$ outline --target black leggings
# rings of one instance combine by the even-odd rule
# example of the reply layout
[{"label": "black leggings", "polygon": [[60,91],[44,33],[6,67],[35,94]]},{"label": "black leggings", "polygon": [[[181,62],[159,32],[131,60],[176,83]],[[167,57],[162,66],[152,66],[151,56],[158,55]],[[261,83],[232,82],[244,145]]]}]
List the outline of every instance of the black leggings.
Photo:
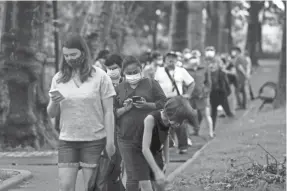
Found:
[{"label": "black leggings", "polygon": [[218,91],[212,91],[210,95],[211,112],[211,116],[213,121],[213,130],[215,130],[216,123],[217,117],[217,108],[220,104],[222,106],[224,110],[228,117],[229,116],[233,116],[233,115],[230,109],[227,97],[225,94],[225,93]]}]

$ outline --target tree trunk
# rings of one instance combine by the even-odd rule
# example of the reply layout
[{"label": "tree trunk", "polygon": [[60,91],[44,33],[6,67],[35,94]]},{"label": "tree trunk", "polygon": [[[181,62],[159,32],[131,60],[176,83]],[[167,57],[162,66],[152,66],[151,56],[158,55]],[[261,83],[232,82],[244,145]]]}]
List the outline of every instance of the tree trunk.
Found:
[{"label": "tree trunk", "polygon": [[229,52],[233,46],[232,30],[232,3],[231,1],[227,1],[226,4],[227,2],[227,11],[226,22],[226,26],[228,33],[227,48],[227,52]]},{"label": "tree trunk", "polygon": [[[264,2],[256,1],[250,1],[249,16],[248,31],[247,35],[246,50],[248,50],[252,63],[253,66],[258,66],[258,58],[259,48],[261,45],[259,44],[261,40],[260,41],[261,31],[261,24],[259,21],[259,13],[262,8],[264,4]],[[260,36],[259,34],[260,32]]]},{"label": "tree trunk", "polygon": [[187,31],[188,35],[188,48],[192,50],[195,49],[202,51],[203,49],[202,38],[203,18],[203,13],[202,13],[204,6],[204,2],[200,1],[188,1],[188,25],[187,23],[188,29]]},{"label": "tree trunk", "polygon": [[152,38],[153,50],[157,50],[157,35],[158,29],[157,31],[158,22],[158,18],[153,22],[152,33]]},{"label": "tree trunk", "polygon": [[43,146],[47,146],[51,148],[56,148],[58,134],[52,127],[51,122],[46,112],[46,108],[48,101],[47,95],[44,93],[42,85],[43,65],[45,58],[41,52],[43,43],[38,41],[43,41],[44,14],[45,2],[27,1],[19,1],[12,4],[13,14],[10,20],[18,28],[8,31],[8,26],[12,26],[10,22],[5,22],[4,28],[6,32],[3,36],[4,54],[1,60],[4,66],[1,70],[1,84],[7,90],[0,96],[0,114],[1,116],[0,131],[2,142],[2,147],[15,147],[20,146],[24,147],[28,146],[38,149]]},{"label": "tree trunk", "polygon": [[188,2],[186,1],[173,1],[172,4],[171,18],[170,31],[170,45],[169,49],[172,50],[177,51],[181,51],[186,48],[187,48],[188,44],[187,31],[188,9]]},{"label": "tree trunk", "polygon": [[92,3],[85,19],[84,25],[82,29],[81,34],[87,38],[88,40],[91,51],[92,56],[95,58],[100,50],[107,48],[108,42],[110,39],[110,34],[112,22],[112,18],[113,8],[114,2],[110,1],[92,1]]},{"label": "tree trunk", "polygon": [[207,9],[208,17],[206,31],[206,40],[205,45],[208,46],[214,46],[217,52],[223,52],[225,48],[226,47],[224,47],[227,41],[226,36],[227,38],[227,30],[225,29],[227,16],[228,12],[227,7],[227,2],[217,1],[211,1],[207,2]]},{"label": "tree trunk", "polygon": [[206,37],[205,46],[213,46],[217,49],[218,48],[218,44],[219,28],[220,23],[219,18],[218,11],[220,2],[216,1],[210,1],[208,2],[207,3],[207,14],[208,16],[206,28]]},{"label": "tree trunk", "polygon": [[283,27],[282,46],[280,62],[279,75],[278,86],[277,84],[278,89],[278,93],[275,99],[274,106],[274,108],[285,107],[286,107],[286,1],[284,2],[285,8],[284,23]]}]

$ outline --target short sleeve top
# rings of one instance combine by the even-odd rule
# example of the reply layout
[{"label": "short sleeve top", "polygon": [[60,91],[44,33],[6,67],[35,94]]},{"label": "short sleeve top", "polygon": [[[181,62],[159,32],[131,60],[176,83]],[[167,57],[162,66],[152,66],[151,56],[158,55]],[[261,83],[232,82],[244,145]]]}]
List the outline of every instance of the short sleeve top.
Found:
[{"label": "short sleeve top", "polygon": [[[168,98],[172,97],[177,96],[177,92],[166,72],[164,67],[158,67],[158,68],[155,74],[155,78],[154,79],[159,83],[165,94]],[[192,76],[186,71],[186,69],[179,67],[176,66],[174,70],[175,71],[169,71],[169,72],[171,76],[175,81],[178,88],[180,94],[183,94],[183,89],[184,85],[187,86],[189,86],[194,80]]]},{"label": "short sleeve top", "polygon": [[51,90],[58,90],[62,93],[65,98],[64,100],[60,102],[60,135],[59,139],[66,141],[92,141],[101,139],[106,137],[106,131],[104,125],[104,112],[102,102],[103,99],[115,96],[115,91],[111,80],[107,74],[100,68],[94,67],[94,71],[92,72],[92,76],[79,87],[78,88],[72,79],[65,83],[58,83],[57,80],[61,74],[57,73],[52,79]]}]

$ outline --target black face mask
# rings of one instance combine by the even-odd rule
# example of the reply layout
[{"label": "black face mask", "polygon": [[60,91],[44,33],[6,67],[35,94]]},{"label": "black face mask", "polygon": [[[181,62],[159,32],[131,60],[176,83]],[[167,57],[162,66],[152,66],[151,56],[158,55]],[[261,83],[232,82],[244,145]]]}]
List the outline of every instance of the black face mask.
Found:
[{"label": "black face mask", "polygon": [[77,68],[81,67],[83,62],[84,62],[85,58],[85,56],[82,52],[80,56],[81,57],[79,57],[75,59],[71,59],[68,61],[67,61],[69,65],[73,68]]}]

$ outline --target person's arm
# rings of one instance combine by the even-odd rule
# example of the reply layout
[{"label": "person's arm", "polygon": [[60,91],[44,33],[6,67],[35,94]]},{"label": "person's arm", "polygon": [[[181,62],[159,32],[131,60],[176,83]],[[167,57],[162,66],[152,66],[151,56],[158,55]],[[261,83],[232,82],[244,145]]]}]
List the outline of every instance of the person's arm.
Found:
[{"label": "person's arm", "polygon": [[187,86],[187,90],[184,96],[188,98],[191,98],[191,96],[195,86],[195,82],[193,77],[188,73],[186,69],[182,68],[181,71],[182,69],[182,77],[186,86]]},{"label": "person's arm", "polygon": [[163,151],[165,162],[166,170],[168,168],[169,162],[170,161],[169,156],[169,137],[168,135],[165,141]]},{"label": "person's arm", "polygon": [[167,99],[165,94],[162,89],[160,85],[156,80],[152,79],[151,78],[152,87],[152,91],[154,98],[155,102],[153,104],[152,102],[151,108],[154,109],[161,109],[163,108],[165,103]]},{"label": "person's arm", "polygon": [[47,111],[48,115],[52,118],[54,118],[59,115],[60,111],[60,104],[58,103],[53,102],[51,98],[50,97],[49,103],[47,107]]},{"label": "person's arm", "polygon": [[105,73],[102,78],[101,83],[100,89],[100,93],[102,101],[103,110],[104,118],[104,126],[106,130],[107,134],[107,145],[110,144],[114,144],[114,127],[115,123],[114,116],[114,97],[116,94],[114,87],[111,80],[109,76]]},{"label": "person's arm", "polygon": [[104,126],[106,130],[107,134],[107,144],[110,143],[114,143],[114,116],[113,105],[113,101],[114,101],[112,96],[107,98],[102,99],[103,108],[104,116]]},{"label": "person's arm", "polygon": [[[49,103],[47,107],[47,114],[52,118],[54,118],[59,115],[60,111],[60,104],[58,103],[53,102],[51,98],[50,97]],[[56,80],[58,77],[58,72],[53,78],[51,84],[50,90],[55,90],[57,85]]]},{"label": "person's arm", "polygon": [[246,72],[248,78],[250,78],[251,74],[252,64],[250,57],[247,57],[246,59],[247,63]]},{"label": "person's arm", "polygon": [[145,118],[144,123],[144,130],[142,146],[142,151],[144,156],[153,172],[156,174],[159,172],[161,172],[161,170],[157,164],[151,152],[150,148],[153,132],[154,125],[155,125],[153,116],[149,115]]}]

